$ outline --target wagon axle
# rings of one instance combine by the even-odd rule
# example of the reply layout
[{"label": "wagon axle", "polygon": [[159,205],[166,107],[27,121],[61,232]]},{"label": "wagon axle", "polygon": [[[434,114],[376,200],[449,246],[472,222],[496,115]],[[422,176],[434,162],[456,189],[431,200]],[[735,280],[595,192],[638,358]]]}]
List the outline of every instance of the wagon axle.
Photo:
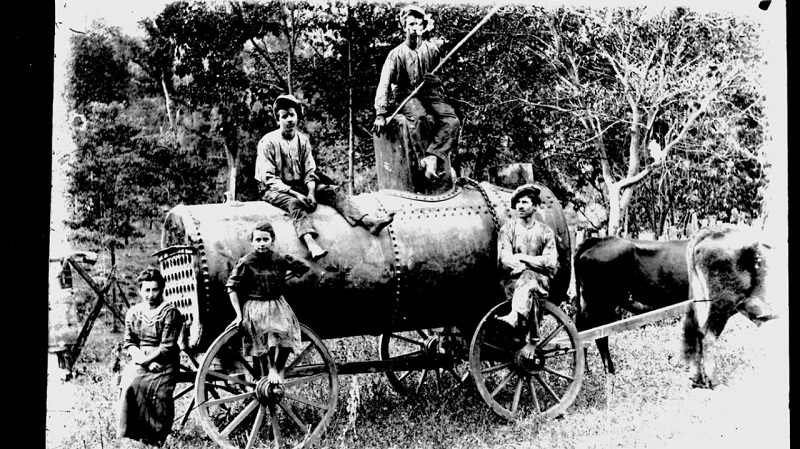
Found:
[{"label": "wagon axle", "polygon": [[[538,353],[534,353],[533,358],[528,355],[535,351],[535,347],[529,343],[527,346],[517,350],[514,358],[516,366],[521,369],[522,372],[529,374],[533,374],[542,370],[543,369],[545,360]],[[531,347],[534,348],[532,352]]]},{"label": "wagon axle", "polygon": [[280,402],[284,395],[284,390],[282,386],[270,383],[268,381],[267,377],[263,377],[258,380],[254,389],[256,397],[261,404],[275,404]]}]

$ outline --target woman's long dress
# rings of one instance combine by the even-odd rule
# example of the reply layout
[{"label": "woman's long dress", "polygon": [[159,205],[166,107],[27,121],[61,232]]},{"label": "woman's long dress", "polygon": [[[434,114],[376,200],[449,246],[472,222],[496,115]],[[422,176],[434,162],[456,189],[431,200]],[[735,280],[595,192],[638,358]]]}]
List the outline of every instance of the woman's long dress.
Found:
[{"label": "woman's long dress", "polygon": [[174,420],[174,402],[173,395],[179,364],[179,349],[177,344],[182,324],[182,318],[179,311],[173,305],[163,302],[155,309],[150,311],[148,303],[140,303],[131,307],[126,315],[124,349],[137,345],[147,356],[154,351],[161,352],[156,361],[165,367],[159,372],[152,372],[132,362],[126,366],[121,377],[120,386],[121,390],[117,436],[139,440],[149,444],[161,445],[169,434]]}]

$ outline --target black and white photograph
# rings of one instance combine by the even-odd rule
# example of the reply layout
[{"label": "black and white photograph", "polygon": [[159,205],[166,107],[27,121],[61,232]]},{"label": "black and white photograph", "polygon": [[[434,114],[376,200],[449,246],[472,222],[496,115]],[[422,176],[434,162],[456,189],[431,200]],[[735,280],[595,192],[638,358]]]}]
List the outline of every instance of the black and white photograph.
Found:
[{"label": "black and white photograph", "polygon": [[252,449],[436,449],[789,448],[789,216],[787,2],[767,0],[698,1],[548,0],[511,1],[295,0],[63,0],[55,3],[53,66],[45,443],[48,449]]}]

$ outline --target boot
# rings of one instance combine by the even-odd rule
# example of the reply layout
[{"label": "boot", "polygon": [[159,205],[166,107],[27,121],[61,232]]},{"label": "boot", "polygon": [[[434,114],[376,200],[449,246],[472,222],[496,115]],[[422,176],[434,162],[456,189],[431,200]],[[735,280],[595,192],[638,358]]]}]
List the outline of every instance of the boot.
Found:
[{"label": "boot", "polygon": [[379,235],[382,229],[392,223],[395,213],[396,212],[391,212],[387,215],[379,218],[372,215],[366,215],[362,217],[360,221],[362,225],[370,231],[375,236]]}]

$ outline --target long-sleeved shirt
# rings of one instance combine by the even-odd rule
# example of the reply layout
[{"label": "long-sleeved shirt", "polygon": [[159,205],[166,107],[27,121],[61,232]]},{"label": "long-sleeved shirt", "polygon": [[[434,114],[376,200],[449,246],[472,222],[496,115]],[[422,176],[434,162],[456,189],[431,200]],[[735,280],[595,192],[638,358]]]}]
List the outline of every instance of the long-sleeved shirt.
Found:
[{"label": "long-sleeved shirt", "polygon": [[[558,267],[558,256],[555,235],[551,228],[536,220],[532,220],[532,225],[528,228],[519,220],[514,220],[507,223],[501,228],[498,238],[498,250],[501,266],[513,270],[524,267],[532,269],[550,277],[555,274]],[[519,260],[516,254],[524,254],[532,256],[534,260],[532,266]]]},{"label": "long-sleeved shirt", "polygon": [[177,308],[165,301],[156,310],[151,311],[148,304],[144,302],[139,303],[131,307],[126,314],[125,323],[125,332],[123,348],[127,349],[132,346],[156,348],[159,353],[157,361],[163,364],[179,362],[179,354],[178,339],[183,322],[183,318]]},{"label": "long-sleeved shirt", "polygon": [[226,284],[229,289],[238,292],[240,302],[251,300],[264,301],[274,300],[282,296],[285,286],[285,277],[287,270],[301,277],[311,268],[303,262],[289,255],[283,255],[271,250],[267,252],[259,253],[254,251],[247,254],[239,260],[232,271]]},{"label": "long-sleeved shirt", "polygon": [[[423,75],[432,71],[440,62],[440,50],[438,46],[426,40],[422,40],[416,49],[412,49],[405,42],[392,49],[388,55],[383,66],[379,83],[376,92],[374,105],[377,115],[385,115],[389,112],[390,92],[395,99],[410,94],[413,89],[422,82]],[[424,88],[422,94],[433,92],[429,89]],[[441,95],[441,88],[436,88],[435,92]]]},{"label": "long-sleeved shirt", "polygon": [[286,140],[278,129],[265,135],[258,143],[255,167],[255,178],[264,185],[267,189],[282,192],[287,192],[293,187],[299,187],[309,182],[318,180],[315,173],[316,165],[312,153],[312,148],[308,137],[299,131],[295,131],[295,136],[290,140]]}]

